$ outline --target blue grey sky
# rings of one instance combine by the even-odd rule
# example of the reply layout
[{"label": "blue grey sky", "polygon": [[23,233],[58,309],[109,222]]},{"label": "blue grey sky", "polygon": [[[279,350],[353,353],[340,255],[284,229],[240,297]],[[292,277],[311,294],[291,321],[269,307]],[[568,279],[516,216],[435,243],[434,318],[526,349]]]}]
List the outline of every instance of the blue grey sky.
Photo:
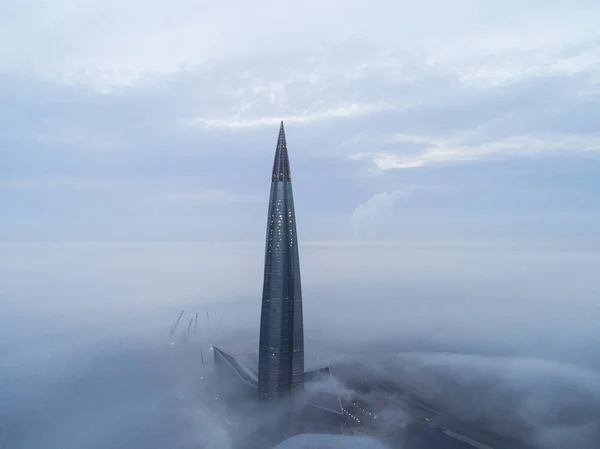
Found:
[{"label": "blue grey sky", "polygon": [[286,122],[300,237],[305,241],[353,240],[596,239],[600,228],[600,27],[600,3],[586,0],[558,1],[393,0],[269,1],[240,1],[0,0],[0,240],[179,240],[260,241],[263,237],[271,167],[280,119]]}]

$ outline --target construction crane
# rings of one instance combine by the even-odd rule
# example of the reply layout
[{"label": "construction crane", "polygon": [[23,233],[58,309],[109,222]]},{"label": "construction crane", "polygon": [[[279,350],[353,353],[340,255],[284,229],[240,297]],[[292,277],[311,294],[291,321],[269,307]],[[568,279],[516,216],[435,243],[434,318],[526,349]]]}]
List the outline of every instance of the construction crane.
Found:
[{"label": "construction crane", "polygon": [[190,319],[189,322],[187,330],[185,333],[185,338],[186,342],[187,342],[193,321],[193,319]]},{"label": "construction crane", "polygon": [[169,337],[172,337],[182,317],[184,313],[184,310],[182,310],[179,316],[175,322],[170,328],[169,335]]}]

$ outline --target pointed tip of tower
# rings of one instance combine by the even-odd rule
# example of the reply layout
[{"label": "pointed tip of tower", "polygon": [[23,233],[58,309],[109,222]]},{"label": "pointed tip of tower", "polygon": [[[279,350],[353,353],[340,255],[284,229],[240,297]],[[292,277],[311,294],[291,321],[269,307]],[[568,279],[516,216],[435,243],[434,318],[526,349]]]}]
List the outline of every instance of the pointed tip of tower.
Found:
[{"label": "pointed tip of tower", "polygon": [[281,120],[279,134],[277,144],[272,176],[272,181],[291,181],[291,176],[287,146],[283,120]]},{"label": "pointed tip of tower", "polygon": [[284,124],[283,120],[281,120],[280,125],[278,140],[277,144],[277,148],[281,147],[279,146],[281,145],[286,146],[286,140],[285,133]]}]

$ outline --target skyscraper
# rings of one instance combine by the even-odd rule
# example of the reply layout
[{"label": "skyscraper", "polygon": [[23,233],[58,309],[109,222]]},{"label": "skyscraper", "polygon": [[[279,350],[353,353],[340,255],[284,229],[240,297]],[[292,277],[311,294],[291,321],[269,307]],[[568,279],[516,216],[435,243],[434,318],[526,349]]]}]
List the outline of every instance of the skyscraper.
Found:
[{"label": "skyscraper", "polygon": [[[477,440],[483,437],[486,447],[515,447],[516,440],[494,435],[484,426],[482,431],[466,422],[456,421],[456,433],[453,429],[453,418],[435,405],[435,400],[406,389],[411,379],[394,381],[403,371],[396,357],[389,361],[375,359],[378,367],[374,368],[367,362],[340,364],[336,366],[336,383],[341,384],[349,394],[340,395],[338,388],[329,389],[326,381],[333,378],[332,367],[328,365],[304,372],[304,351],[302,301],[298,247],[290,168],[283,122],[280,127],[272,173],[266,237],[258,364],[255,355],[232,355],[212,345],[214,359],[224,390],[215,396],[226,401],[246,397],[273,400],[289,397],[302,392],[304,386],[322,382],[317,394],[308,394],[300,401],[284,402],[275,406],[279,419],[270,413],[272,403],[262,404],[268,407],[256,407],[251,413],[269,412],[259,422],[262,426],[251,435],[275,440],[301,432],[332,433],[343,427],[359,428],[361,434],[383,432],[378,435],[396,447],[404,446],[408,435],[414,443],[438,441],[446,447],[467,447],[466,439],[483,448]],[[395,406],[405,413],[416,412],[405,422],[404,430],[396,431],[393,427],[395,421],[388,421],[378,412],[382,406],[387,410]],[[255,447],[267,447],[261,439]],[[313,434],[309,440],[318,443]],[[523,449],[528,446],[517,444]]]},{"label": "skyscraper", "polygon": [[265,251],[263,288],[261,314],[258,371],[258,393],[260,399],[273,399],[285,397],[303,389],[304,381],[304,351],[302,299],[298,246],[289,159],[283,122],[281,122],[274,161],[269,203]]},{"label": "skyscraper", "polygon": [[[221,368],[222,379],[241,380],[240,384],[227,382],[227,394],[231,393],[235,396],[248,394],[263,401],[282,399],[302,393],[305,384],[312,384],[331,377],[331,367],[327,365],[304,372],[304,345],[302,299],[298,246],[289,159],[283,122],[280,127],[272,172],[265,247],[263,287],[258,358],[230,354],[212,345],[215,363]],[[345,419],[341,399],[337,393],[323,392],[316,396],[305,397],[309,402],[292,403],[294,412],[309,413],[319,423],[333,422],[340,423]]]}]

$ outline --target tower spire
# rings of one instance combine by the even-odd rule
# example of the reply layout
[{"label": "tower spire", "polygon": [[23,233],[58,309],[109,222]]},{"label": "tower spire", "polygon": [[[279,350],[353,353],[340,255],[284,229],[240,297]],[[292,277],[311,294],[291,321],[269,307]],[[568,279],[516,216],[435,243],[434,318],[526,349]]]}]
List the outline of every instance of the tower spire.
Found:
[{"label": "tower spire", "polygon": [[272,181],[291,181],[291,175],[285,133],[283,121],[281,121],[275,156],[272,175]]},{"label": "tower spire", "polygon": [[274,399],[289,396],[302,390],[304,386],[304,350],[302,300],[299,257],[292,187],[284,127],[282,122],[280,128],[273,169],[268,211],[260,330],[258,376],[258,392],[261,399]]}]

